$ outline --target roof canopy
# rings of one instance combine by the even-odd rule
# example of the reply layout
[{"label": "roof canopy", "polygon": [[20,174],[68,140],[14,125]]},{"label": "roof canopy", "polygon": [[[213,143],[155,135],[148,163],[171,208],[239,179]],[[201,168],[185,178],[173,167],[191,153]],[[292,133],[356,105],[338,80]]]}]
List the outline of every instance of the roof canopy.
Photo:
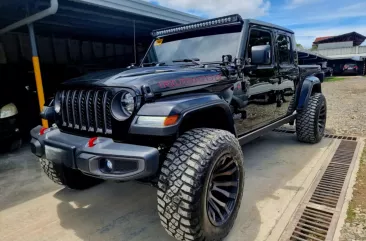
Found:
[{"label": "roof canopy", "polygon": [[[136,37],[149,37],[151,30],[202,20],[201,18],[195,16],[159,6],[140,0],[58,0],[58,9],[56,14],[49,16],[34,23],[37,34],[66,35],[72,37],[78,37],[118,39],[129,38],[133,37],[134,27],[135,26]],[[0,29],[50,7],[50,0],[0,0]],[[27,31],[26,25],[16,31]]]}]

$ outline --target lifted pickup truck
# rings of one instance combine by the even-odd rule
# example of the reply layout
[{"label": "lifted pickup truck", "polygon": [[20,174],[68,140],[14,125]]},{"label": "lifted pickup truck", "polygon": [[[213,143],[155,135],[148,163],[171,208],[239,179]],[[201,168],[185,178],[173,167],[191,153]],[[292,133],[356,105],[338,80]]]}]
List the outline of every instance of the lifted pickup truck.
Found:
[{"label": "lifted pickup truck", "polygon": [[300,74],[294,33],[290,30],[274,25],[254,20],[243,20],[238,14],[154,31],[154,39],[140,66],[91,74],[65,82],[59,89],[52,106],[45,107],[42,117],[55,120],[57,127],[46,129],[39,126],[32,130],[32,152],[37,155],[46,174],[55,182],[73,189],[85,189],[106,179],[123,181],[137,180],[154,184],[157,188],[157,206],[162,224],[168,233],[179,240],[221,240],[229,233],[237,216],[243,192],[244,182],[244,169],[241,145],[262,135],[284,124],[296,122],[297,139],[302,142],[317,143],[322,139],[326,122],[326,101],[322,93],[320,80],[312,75],[304,77]]}]

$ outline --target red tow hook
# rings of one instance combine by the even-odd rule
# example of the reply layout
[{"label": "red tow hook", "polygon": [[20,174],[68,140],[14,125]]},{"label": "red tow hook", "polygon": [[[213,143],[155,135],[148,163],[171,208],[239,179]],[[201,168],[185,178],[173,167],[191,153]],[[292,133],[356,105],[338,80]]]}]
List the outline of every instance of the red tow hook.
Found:
[{"label": "red tow hook", "polygon": [[51,130],[48,128],[42,127],[39,132],[39,135],[43,135],[49,131]]},{"label": "red tow hook", "polygon": [[92,147],[96,145],[98,142],[99,144],[98,137],[93,137],[89,139],[88,143],[88,147]]}]

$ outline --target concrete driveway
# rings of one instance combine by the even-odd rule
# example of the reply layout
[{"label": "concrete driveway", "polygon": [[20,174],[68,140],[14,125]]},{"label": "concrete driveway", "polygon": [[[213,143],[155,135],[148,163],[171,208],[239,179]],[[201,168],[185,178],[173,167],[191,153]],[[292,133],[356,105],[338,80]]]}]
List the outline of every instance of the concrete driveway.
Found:
[{"label": "concrete driveway", "polygon": [[[156,188],[135,183],[119,183],[107,182],[85,191],[74,191],[63,188],[51,182],[42,172],[36,158],[32,156],[26,147],[13,154],[1,154],[0,159],[0,240],[9,240],[13,241],[24,240],[30,241],[53,240],[89,240],[150,241],[154,240],[169,241],[174,240],[166,234],[160,223],[156,206]],[[273,132],[254,141],[243,147],[246,172],[244,197],[236,223],[227,240],[276,240],[284,226],[314,178],[324,160],[331,151],[333,144],[332,139],[324,139],[321,143],[314,145],[299,144],[295,135],[278,133]]]}]

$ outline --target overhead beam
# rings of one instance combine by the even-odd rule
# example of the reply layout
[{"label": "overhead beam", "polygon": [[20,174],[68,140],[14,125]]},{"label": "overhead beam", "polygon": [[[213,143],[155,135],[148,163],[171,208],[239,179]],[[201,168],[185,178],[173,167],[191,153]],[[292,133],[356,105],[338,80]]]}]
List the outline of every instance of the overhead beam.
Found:
[{"label": "overhead beam", "polygon": [[28,17],[7,26],[7,27],[0,29],[0,35],[18,28],[25,25],[31,24],[34,22],[56,13],[58,9],[58,0],[50,0],[50,7],[46,9]]}]

